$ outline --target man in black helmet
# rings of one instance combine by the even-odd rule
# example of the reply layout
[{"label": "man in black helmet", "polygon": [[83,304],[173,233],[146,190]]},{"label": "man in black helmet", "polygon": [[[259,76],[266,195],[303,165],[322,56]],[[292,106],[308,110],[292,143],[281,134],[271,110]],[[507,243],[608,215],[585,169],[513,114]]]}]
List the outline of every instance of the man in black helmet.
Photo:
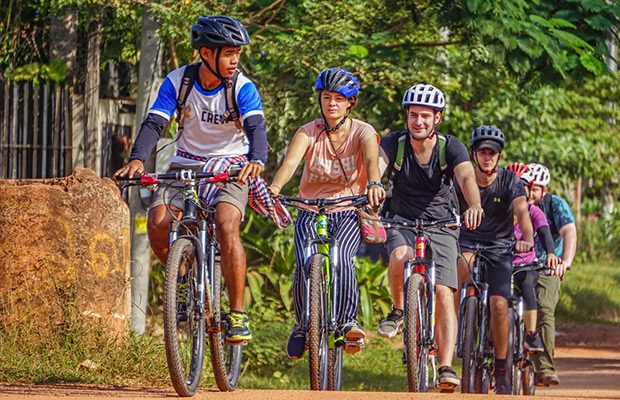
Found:
[{"label": "man in black helmet", "polygon": [[[234,94],[238,110],[238,119],[230,115],[226,88],[237,71],[242,46],[250,43],[249,35],[240,22],[230,17],[216,15],[199,17],[197,23],[191,27],[191,44],[199,53],[202,61],[198,66],[196,78],[183,105],[178,130],[175,137],[177,151],[170,161],[169,172],[182,169],[205,170],[217,164],[217,168],[239,162],[244,163],[237,181],[228,183],[220,190],[211,205],[216,207],[215,217],[221,254],[221,266],[230,297],[230,312],[227,317],[228,323],[227,339],[232,342],[252,339],[247,316],[244,310],[243,299],[246,271],[245,253],[239,237],[239,224],[243,218],[248,199],[248,179],[257,177],[263,172],[267,154],[266,129],[260,96],[254,84],[240,72],[237,76]],[[171,72],[160,86],[158,95],[143,123],[131,153],[129,163],[115,173],[115,178],[144,172],[143,162],[150,156],[165,127],[177,108],[177,103],[187,68],[195,68],[191,66],[184,66]],[[162,262],[166,264],[169,248],[169,226],[174,217],[166,208],[170,206],[177,211],[175,217],[180,217],[184,199],[177,193],[182,189],[169,187],[156,191],[148,213],[148,227],[149,237],[153,250]]]},{"label": "man in black helmet", "polygon": [[[480,193],[485,216],[481,224],[475,231],[462,227],[460,232],[459,243],[462,253],[458,261],[458,269],[459,285],[470,280],[470,270],[475,257],[472,250],[477,245],[488,246],[505,244],[507,249],[483,252],[482,256],[489,260],[486,279],[489,286],[490,328],[495,354],[494,368],[496,387],[496,394],[510,394],[512,390],[507,370],[513,366],[506,364],[509,328],[508,305],[512,268],[512,244],[517,252],[522,253],[529,251],[534,244],[532,223],[529,214],[525,189],[519,178],[510,170],[497,167],[505,142],[504,135],[501,130],[493,126],[481,126],[472,132],[470,138],[472,157],[475,163],[475,176]],[[524,239],[515,243],[514,236],[513,214],[516,214]],[[455,188],[460,207],[464,207],[466,202],[459,184],[455,181]],[[455,301],[458,305],[459,292],[455,292]]]}]

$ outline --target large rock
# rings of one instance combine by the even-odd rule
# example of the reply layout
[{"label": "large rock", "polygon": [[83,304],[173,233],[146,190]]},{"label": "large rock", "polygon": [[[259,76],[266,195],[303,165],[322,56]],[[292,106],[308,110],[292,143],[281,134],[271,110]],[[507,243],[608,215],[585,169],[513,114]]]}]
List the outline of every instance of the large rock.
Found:
[{"label": "large rock", "polygon": [[0,180],[0,320],[9,325],[29,319],[29,323],[51,326],[65,322],[69,311],[77,311],[88,318],[100,319],[119,333],[124,333],[130,317],[130,287],[129,278],[130,264],[129,209],[119,196],[119,191],[109,178],[100,178],[88,169],[76,169],[70,177],[44,180]]}]

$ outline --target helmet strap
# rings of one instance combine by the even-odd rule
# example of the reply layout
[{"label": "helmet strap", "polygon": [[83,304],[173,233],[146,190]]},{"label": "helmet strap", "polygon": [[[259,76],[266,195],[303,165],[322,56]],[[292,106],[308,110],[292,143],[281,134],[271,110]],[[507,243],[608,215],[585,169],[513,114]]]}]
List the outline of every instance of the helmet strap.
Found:
[{"label": "helmet strap", "polygon": [[331,127],[330,127],[328,122],[325,116],[323,111],[322,106],[320,99],[320,95],[319,98],[319,105],[323,119],[324,120],[326,133],[329,134],[338,130],[346,121],[349,116],[350,107],[347,111],[341,121],[336,124],[335,126]]},{"label": "helmet strap", "polygon": [[203,63],[213,75],[224,82],[226,79],[220,74],[219,69],[219,62],[222,49],[222,47],[219,47],[215,49],[210,49],[211,51],[215,50],[215,70],[211,67],[210,63],[200,56],[203,62]]},{"label": "helmet strap", "polygon": [[491,175],[495,173],[497,173],[497,167],[499,163],[499,160],[501,156],[501,152],[499,153],[500,155],[494,167],[489,171],[485,171],[481,168],[479,163],[478,160],[477,151],[472,150],[472,157],[474,160],[477,168],[483,173],[490,176]]}]

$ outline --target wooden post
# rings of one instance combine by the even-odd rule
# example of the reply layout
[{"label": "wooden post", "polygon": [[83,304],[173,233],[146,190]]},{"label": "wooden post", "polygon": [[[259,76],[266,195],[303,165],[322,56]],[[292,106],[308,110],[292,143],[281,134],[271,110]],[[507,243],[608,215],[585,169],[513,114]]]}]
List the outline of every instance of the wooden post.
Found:
[{"label": "wooden post", "polygon": [[[146,326],[146,314],[148,303],[148,289],[150,269],[150,255],[151,249],[146,230],[146,213],[143,207],[139,190],[134,190],[129,192],[129,200],[131,215],[132,231],[131,245],[132,307],[132,329],[139,334],[144,333]],[[155,99],[161,79],[162,45],[155,33],[160,24],[152,18],[147,5],[143,12],[141,46],[141,56],[139,74],[138,96],[136,107],[136,119],[132,137],[134,143],[145,115]],[[152,157],[145,162],[146,171],[154,171],[154,161]]]},{"label": "wooden post", "polygon": [[85,155],[84,166],[98,173],[97,161],[100,142],[98,110],[100,73],[101,20],[96,17],[91,23],[88,32],[87,73],[85,85],[85,108],[84,147]]}]

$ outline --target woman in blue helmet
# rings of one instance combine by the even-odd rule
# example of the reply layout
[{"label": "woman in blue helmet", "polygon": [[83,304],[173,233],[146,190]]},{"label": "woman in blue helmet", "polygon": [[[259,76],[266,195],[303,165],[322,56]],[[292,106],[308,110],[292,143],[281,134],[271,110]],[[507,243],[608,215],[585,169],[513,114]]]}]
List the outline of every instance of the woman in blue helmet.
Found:
[{"label": "woman in blue helmet", "polygon": [[[315,83],[321,117],[300,127],[294,136],[281,166],[275,176],[270,188],[277,195],[294,174],[303,157],[305,164],[299,190],[299,196],[305,198],[336,198],[367,193],[371,205],[377,205],[385,196],[378,165],[379,153],[379,136],[371,125],[349,116],[356,103],[360,88],[356,78],[347,70],[340,68],[330,68],[321,72]],[[328,225],[331,236],[338,239],[340,244],[341,276],[339,281],[341,285],[336,320],[340,325],[346,339],[352,342],[365,338],[365,333],[356,321],[359,296],[353,258],[359,247],[361,239],[356,209],[339,209],[328,214]],[[293,287],[294,307],[298,323],[294,325],[287,347],[287,355],[294,359],[302,358],[305,349],[306,333],[299,323],[301,319],[303,289],[299,280],[304,258],[303,243],[306,238],[316,235],[316,212],[309,208],[299,212],[295,227],[295,255],[297,264]],[[356,352],[358,348],[353,347],[350,352]]]}]

